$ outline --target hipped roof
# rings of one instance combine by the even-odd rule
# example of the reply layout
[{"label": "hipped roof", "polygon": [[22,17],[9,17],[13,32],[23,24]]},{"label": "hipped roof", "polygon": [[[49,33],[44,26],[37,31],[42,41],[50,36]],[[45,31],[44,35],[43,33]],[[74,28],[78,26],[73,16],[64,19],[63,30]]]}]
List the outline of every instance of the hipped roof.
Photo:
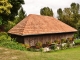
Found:
[{"label": "hipped roof", "polygon": [[31,35],[40,34],[44,34],[57,33],[63,33],[67,32],[65,33],[70,32],[76,32],[77,30],[68,25],[64,23],[59,20],[57,20],[57,19],[52,17],[39,15],[31,14],[26,17],[20,22],[18,24],[8,31],[8,33],[18,35],[24,36],[27,35]]}]

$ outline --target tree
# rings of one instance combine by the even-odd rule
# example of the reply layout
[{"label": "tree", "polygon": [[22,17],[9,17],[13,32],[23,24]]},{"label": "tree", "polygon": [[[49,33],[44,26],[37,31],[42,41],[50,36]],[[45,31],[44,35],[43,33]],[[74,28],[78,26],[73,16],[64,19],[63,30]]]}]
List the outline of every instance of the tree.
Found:
[{"label": "tree", "polygon": [[0,0],[0,14],[10,15],[9,14],[11,13],[10,10],[12,7],[12,5],[7,1],[9,0]]},{"label": "tree", "polygon": [[76,25],[78,32],[77,31],[77,35],[80,39],[80,19]]},{"label": "tree", "polygon": [[60,19],[62,19],[63,12],[61,8],[60,8],[57,10],[58,16],[59,14],[58,19],[62,20]]},{"label": "tree", "polygon": [[14,22],[10,21],[9,20],[5,28],[6,33],[7,32],[14,26],[16,25]]},{"label": "tree", "polygon": [[75,3],[72,3],[71,6],[71,10],[73,14],[78,14],[79,12],[79,4]]},{"label": "tree", "polygon": [[26,16],[25,12],[22,7],[19,9],[18,15],[15,17],[14,23],[16,24],[25,18]]},{"label": "tree", "polygon": [[64,8],[63,11],[60,7],[57,11],[58,15],[58,19],[59,19],[65,23],[77,29],[78,30],[77,37],[80,37],[80,5],[77,3],[72,3],[69,8]]},{"label": "tree", "polygon": [[49,16],[53,16],[53,12],[52,9],[49,8],[49,7],[45,7],[41,9],[40,12],[41,15]]},{"label": "tree", "polygon": [[20,8],[23,3],[24,5],[24,0],[8,0],[11,4],[13,6],[11,10],[10,9],[11,13],[8,17],[10,20],[14,20],[15,16],[18,15],[18,11]]},{"label": "tree", "polygon": [[80,10],[79,4],[75,3],[73,3],[69,6],[72,6],[68,8],[64,8],[63,11],[60,7],[57,11],[58,15],[58,19],[59,19],[65,23],[75,28],[76,28],[76,24],[78,23],[78,20],[80,20],[79,8]]},{"label": "tree", "polygon": [[4,24],[4,22],[8,19],[6,17],[11,13],[10,10],[12,7],[12,5],[7,1],[9,0],[1,0],[0,3],[0,25]]},{"label": "tree", "polygon": [[6,22],[7,23],[8,18],[6,17],[9,16],[10,12],[11,14],[10,10],[12,7],[12,5],[7,1],[9,0],[0,0],[0,29],[1,31],[4,30],[3,26]]},{"label": "tree", "polygon": [[0,29],[4,31],[5,27],[8,23],[8,21],[13,21],[15,17],[18,13],[18,11],[20,8],[23,3],[24,5],[24,0],[0,0]]},{"label": "tree", "polygon": [[79,12],[80,6],[78,3],[72,3],[71,6],[71,11],[73,15],[74,21],[75,23],[79,22],[77,21],[80,20],[80,16]]},{"label": "tree", "polygon": [[6,26],[5,31],[8,31],[9,30],[19,22],[25,18],[26,16],[25,12],[22,7],[19,9],[18,15],[15,17],[14,21],[8,21],[8,24]]}]

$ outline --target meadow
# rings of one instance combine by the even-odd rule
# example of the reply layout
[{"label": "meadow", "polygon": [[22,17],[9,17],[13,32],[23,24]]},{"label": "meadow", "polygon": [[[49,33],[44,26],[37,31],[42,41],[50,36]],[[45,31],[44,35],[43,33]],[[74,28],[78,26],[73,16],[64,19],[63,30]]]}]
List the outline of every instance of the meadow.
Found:
[{"label": "meadow", "polygon": [[24,51],[16,50],[4,48],[2,47],[0,47],[0,59],[3,60],[80,60],[80,46],[78,46],[78,47],[66,49],[65,50],[61,50],[48,52],[38,52]]}]

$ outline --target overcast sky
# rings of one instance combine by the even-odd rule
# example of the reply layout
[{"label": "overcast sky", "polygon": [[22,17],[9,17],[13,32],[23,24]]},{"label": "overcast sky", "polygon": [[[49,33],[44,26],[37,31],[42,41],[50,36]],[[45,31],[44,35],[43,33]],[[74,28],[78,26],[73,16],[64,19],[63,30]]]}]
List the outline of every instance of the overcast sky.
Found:
[{"label": "overcast sky", "polygon": [[39,16],[40,12],[40,9],[44,7],[48,7],[52,9],[56,18],[57,15],[57,10],[58,8],[62,8],[62,9],[66,7],[70,7],[70,5],[72,2],[79,3],[80,5],[80,0],[23,0],[25,1],[25,5],[24,3],[23,7],[27,15],[32,14],[38,14]]}]

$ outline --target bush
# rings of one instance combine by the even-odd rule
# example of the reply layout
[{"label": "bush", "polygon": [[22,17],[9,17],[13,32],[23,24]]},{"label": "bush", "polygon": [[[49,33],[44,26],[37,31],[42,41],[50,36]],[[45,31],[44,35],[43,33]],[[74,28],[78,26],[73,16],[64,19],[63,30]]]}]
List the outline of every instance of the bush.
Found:
[{"label": "bush", "polygon": [[47,42],[46,43],[47,46],[51,45],[51,41],[49,41]]},{"label": "bush", "polygon": [[14,22],[10,21],[8,21],[8,23],[5,28],[6,31],[10,30],[12,27],[16,25]]},{"label": "bush", "polygon": [[67,49],[68,48],[68,44],[66,43],[62,43],[61,45],[61,49]]},{"label": "bush", "polygon": [[61,43],[65,43],[66,41],[66,39],[61,39]]},{"label": "bush", "polygon": [[69,38],[67,39],[71,44],[74,40],[74,38]]},{"label": "bush", "polygon": [[1,34],[0,32],[0,46],[9,48],[13,49],[22,50],[26,50],[26,48],[22,46],[23,45],[17,42],[16,41],[16,40],[11,38],[6,32],[2,32]]},{"label": "bush", "polygon": [[74,40],[75,45],[80,45],[80,39],[76,40]]},{"label": "bush", "polygon": [[26,48],[22,46],[23,45],[16,42],[10,41],[6,41],[8,42],[4,42],[0,44],[2,46],[8,48],[20,50],[26,50]]},{"label": "bush", "polygon": [[6,41],[10,41],[11,39],[10,35],[9,37],[8,34],[5,32],[1,32],[0,35],[0,43]]},{"label": "bush", "polygon": [[50,49],[55,50],[57,48],[57,44],[55,43],[51,45],[50,48]]},{"label": "bush", "polygon": [[41,42],[37,42],[35,45],[37,49],[41,48],[42,47],[42,43]]},{"label": "bush", "polygon": [[54,40],[55,43],[60,44],[61,42],[61,40],[57,39],[59,40]]},{"label": "bush", "polygon": [[28,44],[23,45],[27,48],[30,48],[30,45]]}]

